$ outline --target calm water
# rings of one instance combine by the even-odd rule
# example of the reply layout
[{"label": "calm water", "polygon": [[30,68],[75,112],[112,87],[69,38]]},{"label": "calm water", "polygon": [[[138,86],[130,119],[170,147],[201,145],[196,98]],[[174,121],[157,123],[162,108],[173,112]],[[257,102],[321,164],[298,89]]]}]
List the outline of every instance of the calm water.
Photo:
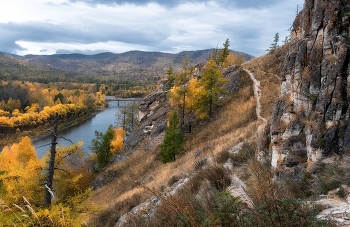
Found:
[{"label": "calm water", "polygon": [[[95,138],[94,130],[96,130],[104,133],[110,124],[115,125],[116,118],[116,114],[124,104],[124,102],[120,102],[120,107],[118,107],[118,101],[108,101],[109,107],[95,116],[90,119],[68,128],[58,132],[58,137],[63,137],[70,140],[74,143],[76,143],[79,141],[84,141],[83,149],[90,154],[91,150],[89,147],[93,138]],[[52,138],[50,134],[49,136],[33,142],[33,144],[39,157],[41,157],[50,149]],[[61,138],[57,138],[58,146],[64,145],[67,146],[73,145],[71,143]]]}]

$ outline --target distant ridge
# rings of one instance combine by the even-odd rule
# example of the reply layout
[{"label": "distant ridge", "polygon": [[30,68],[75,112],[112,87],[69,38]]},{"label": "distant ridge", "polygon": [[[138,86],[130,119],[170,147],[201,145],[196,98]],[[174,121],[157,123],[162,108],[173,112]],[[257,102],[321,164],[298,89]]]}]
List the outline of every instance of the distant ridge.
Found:
[{"label": "distant ridge", "polygon": [[5,52],[0,52],[0,53],[14,57],[18,57],[16,58],[22,57],[18,55]]},{"label": "distant ridge", "polygon": [[[124,73],[133,74],[137,71],[145,73],[147,71],[151,71],[156,74],[165,72],[167,68],[171,65],[176,69],[180,68],[182,63],[186,57],[190,58],[192,64],[196,64],[205,61],[214,49],[204,49],[206,50],[188,51],[183,51],[178,54],[157,52],[136,51],[129,51],[124,53],[116,54],[108,52],[92,55],[76,54],[78,53],[68,54],[42,55],[27,55],[20,58],[24,60],[42,65],[48,65],[55,68],[63,70],[84,73],[100,74],[107,75]],[[242,54],[245,60],[251,60],[254,56],[241,52],[231,51],[237,54]]]},{"label": "distant ridge", "polygon": [[[207,50],[187,51],[183,51],[177,54],[169,53],[140,51],[136,50],[117,54],[108,52],[91,55],[87,55],[78,53],[66,54],[42,55],[29,55],[21,56],[4,53],[4,57],[0,59],[0,78],[27,79],[35,80],[36,75],[40,75],[41,81],[51,81],[53,76],[64,81],[92,81],[128,81],[144,83],[155,83],[164,76],[169,66],[173,67],[176,73],[182,68],[182,63],[186,57],[190,57],[190,64],[195,64],[206,61],[208,57],[215,49],[205,49]],[[231,51],[237,54],[241,54],[245,60],[250,60],[255,56],[235,51]]]}]

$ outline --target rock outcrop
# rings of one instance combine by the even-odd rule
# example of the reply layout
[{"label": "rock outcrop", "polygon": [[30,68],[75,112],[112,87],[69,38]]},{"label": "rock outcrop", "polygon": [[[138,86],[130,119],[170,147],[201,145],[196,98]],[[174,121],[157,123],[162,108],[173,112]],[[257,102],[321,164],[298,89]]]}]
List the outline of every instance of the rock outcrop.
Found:
[{"label": "rock outcrop", "polygon": [[279,75],[282,79],[280,96],[276,102],[272,116],[266,127],[265,132],[260,144],[260,150],[269,150],[272,157],[272,167],[294,167],[319,160],[332,153],[343,153],[350,143],[349,105],[350,93],[349,44],[350,0],[306,0],[303,9],[297,16],[292,29],[292,38],[281,75]]},{"label": "rock outcrop", "polygon": [[169,106],[167,98],[167,91],[159,90],[152,93],[144,98],[141,102],[138,108],[139,109],[138,116],[138,121],[134,128],[132,132],[127,138],[125,142],[125,147],[134,147],[148,135],[154,137],[164,131],[166,127],[167,119],[168,106]]}]

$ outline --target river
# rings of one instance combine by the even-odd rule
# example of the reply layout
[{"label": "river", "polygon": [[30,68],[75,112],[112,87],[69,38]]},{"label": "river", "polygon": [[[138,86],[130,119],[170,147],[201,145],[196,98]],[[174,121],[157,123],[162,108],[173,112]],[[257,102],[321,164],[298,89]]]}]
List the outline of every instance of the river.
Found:
[{"label": "river", "polygon": [[[91,118],[84,121],[80,123],[59,131],[58,136],[59,137],[63,137],[75,143],[79,141],[83,141],[84,143],[83,148],[87,153],[91,153],[91,149],[89,147],[93,138],[95,138],[94,130],[104,133],[110,124],[115,125],[116,117],[116,113],[124,106],[124,102],[120,102],[120,108],[117,101],[108,101],[108,107]],[[40,139],[33,142],[35,148],[38,156],[40,159],[50,148],[52,139],[52,135],[48,135],[48,136]],[[59,146],[63,145],[68,146],[73,145],[68,141],[58,137],[57,144]]]}]

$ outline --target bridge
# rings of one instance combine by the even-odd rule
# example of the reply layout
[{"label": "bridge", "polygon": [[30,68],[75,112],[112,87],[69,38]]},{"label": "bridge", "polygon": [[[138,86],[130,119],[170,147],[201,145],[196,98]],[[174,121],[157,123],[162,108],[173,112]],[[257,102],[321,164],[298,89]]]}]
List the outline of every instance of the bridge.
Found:
[{"label": "bridge", "polygon": [[105,101],[109,102],[110,101],[117,101],[118,103],[118,107],[119,105],[119,103],[122,102],[137,102],[142,101],[142,98],[119,98],[112,96],[106,96]]}]

